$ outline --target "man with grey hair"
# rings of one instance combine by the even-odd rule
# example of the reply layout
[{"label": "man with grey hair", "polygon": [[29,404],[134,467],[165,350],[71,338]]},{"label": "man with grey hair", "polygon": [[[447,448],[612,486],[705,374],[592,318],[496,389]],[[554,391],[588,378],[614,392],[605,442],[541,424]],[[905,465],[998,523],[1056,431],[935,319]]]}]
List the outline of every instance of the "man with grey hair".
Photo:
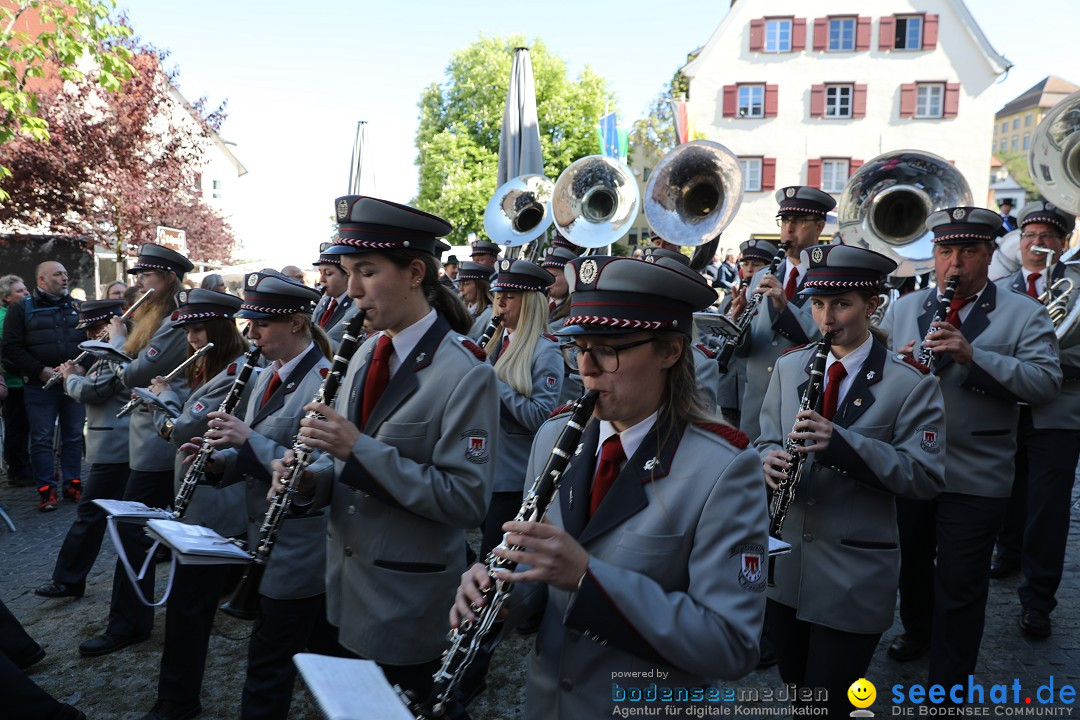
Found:
[{"label": "man with grey hair", "polygon": [[281,269],[281,273],[290,279],[302,284],[306,284],[302,270],[298,266],[292,265],[287,265]]},{"label": "man with grey hair", "polygon": [[[29,431],[24,399],[23,380],[20,374],[5,370],[2,375],[9,390],[8,397],[3,405],[4,439],[3,452],[10,486],[29,487],[35,484],[29,456]],[[23,279],[16,275],[11,274],[0,277],[0,332],[9,307],[29,294]]]},{"label": "man with grey hair", "polygon": [[64,394],[63,386],[44,387],[60,364],[79,355],[78,345],[86,336],[78,328],[78,306],[68,293],[68,274],[63,265],[54,261],[44,261],[36,269],[37,286],[31,294],[10,306],[4,324],[0,351],[5,367],[23,376],[25,404],[29,422],[31,465],[39,492],[39,511],[49,511],[57,509],[57,480],[54,474],[53,433],[58,419],[61,438],[61,470],[64,498],[77,502],[81,494],[80,472],[85,414],[83,406]]}]

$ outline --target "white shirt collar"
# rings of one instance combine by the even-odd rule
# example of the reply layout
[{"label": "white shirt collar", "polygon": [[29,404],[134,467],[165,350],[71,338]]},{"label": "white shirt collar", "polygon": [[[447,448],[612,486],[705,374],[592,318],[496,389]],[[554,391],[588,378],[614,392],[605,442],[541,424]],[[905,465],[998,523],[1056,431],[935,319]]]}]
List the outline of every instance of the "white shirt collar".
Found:
[{"label": "white shirt collar", "polygon": [[613,435],[618,435],[627,460],[633,456],[655,423],[658,415],[658,410],[638,423],[619,433],[609,421],[601,420],[599,428],[599,442],[597,448],[598,457],[604,442]]},{"label": "white shirt collar", "polygon": [[868,357],[871,351],[873,338],[872,334],[868,332],[867,337],[857,348],[846,355],[842,358],[836,358],[834,354],[830,351],[826,365],[826,373],[831,366],[836,362],[841,362],[845,369],[848,377],[853,376],[861,367]]},{"label": "white shirt collar", "polygon": [[283,383],[307,354],[315,346],[312,341],[303,351],[286,363],[281,364],[280,360],[275,361],[274,366],[279,377]]},{"label": "white shirt collar", "polygon": [[428,314],[412,325],[399,332],[391,339],[394,352],[392,353],[389,364],[391,376],[401,364],[403,358],[409,357],[413,350],[425,334],[436,323],[437,315],[435,310],[431,309]]},{"label": "white shirt collar", "polygon": [[339,296],[333,299],[337,302],[338,306],[342,305],[345,301],[348,296],[348,292],[347,290]]}]

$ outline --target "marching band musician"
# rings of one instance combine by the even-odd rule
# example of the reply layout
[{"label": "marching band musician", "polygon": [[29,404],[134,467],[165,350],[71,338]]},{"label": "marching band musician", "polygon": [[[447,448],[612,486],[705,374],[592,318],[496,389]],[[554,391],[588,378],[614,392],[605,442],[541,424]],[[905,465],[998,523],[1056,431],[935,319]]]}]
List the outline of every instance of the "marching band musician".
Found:
[{"label": "marching band musician", "polygon": [[495,460],[495,483],[483,529],[480,557],[486,557],[489,550],[501,541],[503,523],[513,518],[522,501],[521,474],[536,432],[558,405],[564,366],[562,354],[554,336],[548,333],[546,290],[552,281],[550,272],[524,259],[501,259],[492,289],[496,296],[496,308],[502,319],[500,327],[485,348],[496,372],[498,394],[500,402],[499,452]]},{"label": "marching band musician", "polygon": [[[737,264],[738,282],[727,295],[721,308],[721,312],[728,313],[737,294],[745,303],[747,287],[751,278],[762,268],[767,267],[778,251],[777,246],[768,241],[752,238],[740,244],[740,256]],[[733,425],[740,426],[742,400],[746,383],[746,356],[735,353],[729,361],[727,372],[720,375],[717,393],[717,404],[724,419]],[[733,321],[737,316],[731,316]]]},{"label": "marching band musician", "polygon": [[458,289],[473,321],[468,334],[474,341],[481,337],[491,320],[494,307],[494,300],[490,287],[491,278],[494,273],[494,268],[465,260],[461,265],[458,274]]},{"label": "marching band musician", "polygon": [[332,347],[336,347],[340,343],[347,322],[357,311],[353,299],[349,297],[347,290],[348,277],[341,267],[339,256],[323,252],[333,243],[326,242],[321,244],[319,260],[313,264],[318,270],[324,293],[316,305],[311,318],[327,333]]},{"label": "marching band musician", "polygon": [[[332,502],[328,541],[327,596],[329,620],[339,628],[340,643],[354,654],[378,662],[390,681],[425,697],[440,661],[448,628],[445,613],[466,563],[464,530],[481,525],[493,485],[499,416],[495,369],[484,361],[484,352],[463,335],[471,323],[465,308],[453,292],[440,285],[433,250],[437,239],[453,229],[443,219],[402,205],[370,197],[345,196],[334,203],[340,234],[335,248],[350,278],[349,291],[376,332],[352,357],[335,409],[314,402],[306,408],[320,412],[326,420],[303,419],[302,440],[334,457],[335,482],[318,482],[299,491],[312,494],[313,507]],[[277,463],[277,477],[287,474],[285,462]]]},{"label": "marching band musician", "polygon": [[500,247],[496,244],[489,241],[477,240],[472,243],[471,250],[471,261],[475,263],[480,264],[495,269],[500,253]]},{"label": "marching band musician", "polygon": [[[256,547],[267,508],[272,461],[282,456],[297,434],[304,405],[314,397],[328,372],[331,350],[324,331],[312,322],[311,308],[318,299],[318,292],[269,269],[246,275],[243,301],[235,316],[251,320],[248,338],[262,350],[262,358],[269,363],[254,383],[243,417],[212,410],[204,440],[223,451],[211,455],[210,471],[221,476],[220,484],[245,483],[248,548]],[[285,519],[259,588],[254,631],[249,642],[247,671],[239,715],[245,720],[287,717],[296,673],[291,656],[306,649],[329,654],[338,654],[334,630],[325,619],[325,584],[327,513],[321,510]],[[196,452],[199,445],[192,443],[180,447],[182,452]],[[327,461],[312,466],[328,474],[331,464]]]},{"label": "marching band musician", "polygon": [[[154,295],[139,307],[131,333],[117,316],[110,320],[109,343],[135,359],[119,371],[120,380],[129,388],[147,387],[154,378],[167,373],[186,359],[187,342],[184,330],[172,327],[170,316],[176,308],[183,275],[195,267],[185,256],[161,245],[149,243],[141,245],[136,263],[127,273],[136,275],[137,285],[142,291],[154,290]],[[142,404],[131,416],[129,434],[129,463],[131,471],[123,495],[124,500],[140,501],[153,508],[166,508],[172,500],[174,448],[160,436],[155,416]],[[80,656],[91,657],[107,654],[147,639],[153,627],[154,609],[141,601],[118,558],[113,581],[113,593],[107,629],[102,634],[83,642],[79,647]],[[117,529],[130,565],[134,568],[141,568],[151,542],[138,523],[119,523]],[[154,574],[151,566],[139,584],[141,595],[148,600],[153,594]],[[187,378],[180,374],[170,384],[181,399],[188,394]]]},{"label": "marching band musician", "polygon": [[[162,424],[162,433],[178,448],[206,434],[209,413],[221,406],[243,364],[246,345],[233,319],[241,306],[241,299],[229,294],[203,289],[179,292],[179,306],[172,320],[173,326],[185,330],[191,354],[213,342],[214,347],[186,369],[191,393],[184,403],[161,377],[154,378],[149,389],[178,416]],[[162,653],[156,704],[142,720],[177,720],[195,716],[201,709],[199,698],[210,636],[219,598],[233,575],[234,566],[177,563],[166,609],[164,649]],[[225,537],[241,537],[246,529],[243,485],[235,484],[222,488],[204,485],[198,487],[183,517],[182,521],[211,528]],[[174,486],[178,490],[188,468],[184,453],[176,453]],[[241,403],[235,413],[242,416],[244,407]]]},{"label": "marching band musician", "polygon": [[[57,557],[51,581],[35,589],[35,595],[52,598],[80,597],[84,594],[86,579],[99,553],[106,526],[106,513],[92,501],[99,498],[112,499],[121,498],[130,473],[128,462],[128,436],[129,416],[117,419],[116,414],[129,398],[130,392],[120,379],[114,365],[106,359],[97,359],[83,375],[82,367],[69,361],[57,368],[63,373],[65,394],[86,407],[87,425],[84,459],[92,466],[76,511],[76,518],[68,531]],[[80,306],[78,328],[85,330],[88,339],[96,340],[111,318],[122,314],[124,300],[88,300]]]},{"label": "marching band musician", "polygon": [[826,364],[821,411],[801,409],[801,401],[818,345],[791,351],[778,359],[761,411],[761,434],[755,445],[762,458],[766,482],[775,491],[795,459],[784,450],[787,438],[806,443],[804,475],[795,492],[783,533],[792,545],[791,553],[775,560],[775,586],[770,588],[766,621],[784,683],[827,689],[829,717],[840,717],[848,711],[847,688],[865,674],[882,633],[892,624],[900,569],[895,496],[932,499],[944,486],[944,405],[937,379],[893,355],[870,328],[870,317],[878,304],[878,287],[896,267],[895,261],[867,249],[838,245],[817,245],[803,251],[802,264],[806,271],[800,294],[810,297],[811,311],[821,333],[834,333]]},{"label": "marching band musician", "polygon": [[[1049,404],[1021,405],[1015,480],[1005,522],[998,539],[997,556],[991,566],[991,577],[1006,577],[1021,568],[1025,578],[1018,591],[1022,609],[1018,625],[1025,634],[1039,639],[1050,636],[1052,628],[1049,615],[1056,605],[1055,594],[1061,582],[1068,531],[1071,494],[1080,447],[1080,356],[1080,324],[1075,324],[1058,338],[1063,380],[1061,395]],[[1071,281],[1074,289],[1066,305],[1066,311],[1072,310],[1080,293],[1080,266],[1059,262],[1066,238],[1075,226],[1075,218],[1050,203],[1039,201],[1025,205],[1020,214],[1020,245],[1022,268],[1014,275],[998,281],[999,290],[1010,288],[1037,298],[1062,278]],[[1033,250],[1036,246],[1052,252],[1048,255]],[[1047,271],[1047,257],[1052,263]]]},{"label": "marching band musician", "polygon": [[[751,323],[747,341],[737,353],[747,357],[745,389],[742,396],[740,428],[753,442],[759,434],[759,415],[762,402],[777,358],[786,350],[819,339],[820,335],[809,309],[805,307],[806,296],[798,295],[806,270],[800,259],[801,250],[819,243],[819,237],[824,228],[827,214],[837,205],[831,196],[814,187],[795,186],[779,189],[775,196],[778,203],[777,222],[781,230],[781,243],[789,243],[784,261],[780,264],[776,278],[761,270],[750,281],[750,291],[764,294],[763,301]],[[735,296],[731,310],[733,317],[738,317],[745,304],[744,298]]]},{"label": "marching band musician", "polygon": [[[552,247],[540,265],[553,277],[553,282],[548,288],[548,324],[550,331],[554,333],[562,328],[569,313],[571,304],[568,286],[564,273],[564,269],[567,263],[578,256],[577,252],[569,247],[570,243],[560,235],[556,235]],[[583,394],[581,378],[577,374],[576,366],[564,361],[561,390],[559,397],[559,406],[575,400]]]},{"label": "marching band musician", "polygon": [[[611,714],[622,681],[613,686],[614,672],[655,667],[659,693],[674,687],[709,690],[713,678],[739,678],[754,667],[764,607],[767,514],[759,461],[744,435],[709,418],[696,399],[693,361],[689,348],[693,312],[711,305],[716,294],[701,276],[665,257],[652,264],[630,258],[588,256],[574,260],[565,268],[574,303],[562,334],[570,338],[586,389],[599,392],[597,404],[543,523],[506,522],[507,542],[528,549],[521,552],[496,549],[497,555],[521,563],[506,580],[535,584],[519,590],[546,604],[536,644],[528,659],[526,718],[596,718]],[[453,626],[474,615],[470,607],[491,582],[484,565],[477,564],[463,575],[451,616]],[[528,465],[527,488],[544,466],[569,415],[561,413],[539,430]],[[509,618],[527,617],[533,603],[523,602]]]},{"label": "marching band musician", "polygon": [[[934,235],[934,263],[937,286],[905,295],[889,307],[880,327],[890,334],[891,349],[907,355],[920,343],[934,353],[933,372],[939,378],[947,412],[946,425],[949,447],[946,463],[944,491],[935,500],[897,500],[901,549],[900,612],[905,631],[889,647],[890,658],[910,661],[930,650],[929,682],[949,688],[974,673],[984,625],[992,547],[1003,517],[1013,479],[1018,402],[1047,403],[1057,396],[1062,381],[1053,327],[1044,308],[1025,294],[1000,290],[987,280],[995,234],[1002,221],[992,210],[958,206],[932,213],[925,222]],[[945,321],[931,323],[948,279],[959,278]]]}]

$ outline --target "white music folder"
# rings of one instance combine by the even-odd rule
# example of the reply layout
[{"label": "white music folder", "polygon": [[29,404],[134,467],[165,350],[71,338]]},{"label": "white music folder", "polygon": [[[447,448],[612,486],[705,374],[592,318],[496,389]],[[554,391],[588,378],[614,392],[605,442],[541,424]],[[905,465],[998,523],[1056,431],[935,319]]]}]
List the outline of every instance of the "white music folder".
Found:
[{"label": "white music folder", "polygon": [[330,720],[415,720],[401,699],[375,661],[334,657],[308,653],[295,654],[293,660],[324,715]]}]

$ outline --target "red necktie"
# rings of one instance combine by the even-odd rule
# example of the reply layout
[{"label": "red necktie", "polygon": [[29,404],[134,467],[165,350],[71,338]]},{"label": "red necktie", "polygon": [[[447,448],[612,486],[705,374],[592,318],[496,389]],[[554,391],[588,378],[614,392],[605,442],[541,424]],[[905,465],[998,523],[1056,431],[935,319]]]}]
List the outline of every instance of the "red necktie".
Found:
[{"label": "red necktie", "polygon": [[331,301],[323,312],[319,319],[318,324],[321,328],[325,328],[333,314],[337,306],[337,302],[336,298],[332,298]]},{"label": "red necktie", "polygon": [[827,372],[827,381],[824,393],[822,414],[826,419],[831,421],[836,413],[842,380],[847,374],[846,368],[842,362],[836,361],[829,368]]},{"label": "red necktie", "polygon": [[975,295],[968,297],[954,297],[950,304],[948,313],[945,321],[959,330],[962,322],[959,316],[960,310],[975,299]]},{"label": "red necktie", "polygon": [[260,409],[266,405],[270,398],[276,390],[282,383],[280,376],[275,370],[265,390],[261,400]]},{"label": "red necktie", "polygon": [[605,441],[602,447],[599,461],[591,492],[589,513],[591,518],[614,483],[620,472],[621,463],[627,460],[618,434],[614,434]]},{"label": "red necktie", "polygon": [[797,268],[792,267],[784,290],[786,298],[789,302],[793,298],[798,288],[798,275]]},{"label": "red necktie", "polygon": [[389,335],[381,335],[376,344],[364,386],[361,416],[361,427],[366,426],[373,410],[389,382],[390,377],[389,366],[389,360],[394,348]]},{"label": "red necktie", "polygon": [[1032,298],[1038,299],[1039,295],[1036,290],[1036,281],[1041,277],[1041,273],[1036,272],[1031,274],[1028,276],[1027,293]]},{"label": "red necktie", "polygon": [[504,335],[499,355],[501,357],[506,351],[510,343],[510,339],[509,335]]}]

